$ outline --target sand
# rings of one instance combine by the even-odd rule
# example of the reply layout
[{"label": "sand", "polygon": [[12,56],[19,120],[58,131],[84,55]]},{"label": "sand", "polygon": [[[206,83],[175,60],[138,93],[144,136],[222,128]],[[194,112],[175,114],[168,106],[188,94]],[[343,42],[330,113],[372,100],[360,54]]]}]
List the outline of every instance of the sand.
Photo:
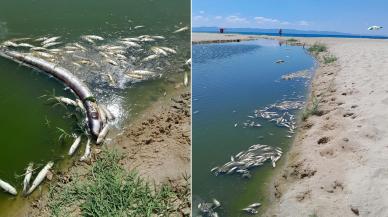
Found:
[{"label": "sand", "polygon": [[228,34],[224,34],[206,33],[192,33],[192,42],[193,44],[206,43],[220,43],[231,42],[244,41],[257,39],[260,37],[258,36],[252,35],[248,35]]},{"label": "sand", "polygon": [[388,170],[386,166],[388,155],[388,125],[385,121],[388,117],[387,107],[388,103],[388,75],[385,71],[388,67],[388,40],[360,39],[316,38],[297,38],[306,44],[321,43],[328,45],[328,52],[339,59],[334,63],[324,64],[321,57],[330,54],[324,53],[318,57],[321,63],[313,80],[310,100],[315,97],[319,100],[319,114],[311,116],[305,121],[300,123],[300,129],[290,152],[284,169],[275,182],[274,194],[275,198],[273,207],[269,211],[269,216],[307,216],[311,215],[322,216],[388,216],[388,197],[385,193],[388,189]]},{"label": "sand", "polygon": [[[366,39],[318,38],[296,38],[302,42],[308,44],[319,42],[328,45],[328,52],[319,55],[320,65],[312,82],[310,101],[315,97],[319,100],[318,115],[312,115],[305,121],[301,121],[296,137],[283,168],[278,168],[279,174],[275,177],[271,192],[272,204],[264,216],[288,216],[299,217],[316,216],[320,217],[333,216],[388,216],[388,151],[388,40]],[[322,56],[330,53],[338,58],[336,62],[328,64],[323,63]],[[193,38],[198,37],[193,33]],[[226,38],[220,35],[220,39]]]}]

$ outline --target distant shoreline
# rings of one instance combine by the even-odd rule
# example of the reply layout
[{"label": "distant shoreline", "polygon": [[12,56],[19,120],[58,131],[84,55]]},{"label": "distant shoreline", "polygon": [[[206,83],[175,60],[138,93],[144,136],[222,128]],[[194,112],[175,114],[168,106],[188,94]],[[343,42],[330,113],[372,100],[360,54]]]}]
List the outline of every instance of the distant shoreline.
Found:
[{"label": "distant shoreline", "polygon": [[[374,39],[388,39],[388,36],[370,35],[362,35],[342,34],[330,34],[306,33],[291,33],[283,32],[282,36],[284,37],[309,38],[318,38],[322,37],[337,38],[356,38],[363,39],[361,38]],[[278,36],[280,35],[276,32],[256,32],[240,31],[242,32],[236,31],[228,31],[223,34],[247,35],[256,36],[262,35],[263,36]],[[194,33],[202,33],[217,34],[220,32],[216,31],[196,31],[194,27],[193,32]]]}]

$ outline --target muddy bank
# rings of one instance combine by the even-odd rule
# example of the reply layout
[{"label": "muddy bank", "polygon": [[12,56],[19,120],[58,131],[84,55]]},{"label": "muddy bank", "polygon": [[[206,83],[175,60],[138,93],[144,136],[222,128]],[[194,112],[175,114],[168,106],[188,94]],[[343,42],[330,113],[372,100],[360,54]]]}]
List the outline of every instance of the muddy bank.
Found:
[{"label": "muddy bank", "polygon": [[[388,76],[381,69],[387,68],[388,40],[365,39],[321,38],[297,38],[303,43],[310,45],[321,43],[327,45],[327,50],[316,55],[320,63],[313,80],[307,109],[316,106],[316,110],[308,115],[301,121],[300,126],[291,150],[287,156],[286,164],[275,179],[271,188],[272,205],[267,211],[266,216],[387,216],[387,205],[388,197],[384,194],[388,181],[385,164],[388,153],[387,145],[388,125],[380,120],[388,119],[388,113],[386,109],[388,89],[386,87]],[[330,62],[327,57],[337,57],[336,61]],[[275,39],[280,39],[276,37],[269,37]]]},{"label": "muddy bank", "polygon": [[[190,213],[191,201],[190,191],[191,187],[190,153],[191,147],[190,124],[190,104],[191,96],[189,87],[184,87],[182,83],[175,86],[174,90],[170,91],[137,116],[133,121],[125,127],[123,133],[116,138],[110,145],[104,145],[109,149],[117,149],[123,156],[119,163],[125,170],[130,171],[134,170],[152,186],[156,186],[158,188],[163,185],[170,186],[172,192],[173,192],[171,200],[172,208],[168,211],[176,216],[186,216]],[[50,184],[50,188],[55,187],[63,189],[70,184],[76,179],[81,179],[88,174],[105,147],[97,147],[93,149],[92,160],[86,163],[75,161],[72,167],[66,171],[54,171],[53,181]],[[14,216],[50,216],[51,211],[48,206],[50,198],[48,191],[44,190],[41,195],[31,198],[31,204]]]}]

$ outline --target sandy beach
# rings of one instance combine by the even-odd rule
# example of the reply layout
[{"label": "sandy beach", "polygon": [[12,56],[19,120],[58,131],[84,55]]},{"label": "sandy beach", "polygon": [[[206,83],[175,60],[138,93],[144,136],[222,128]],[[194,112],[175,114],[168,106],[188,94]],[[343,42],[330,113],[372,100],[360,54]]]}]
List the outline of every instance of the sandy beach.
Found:
[{"label": "sandy beach", "polygon": [[[386,108],[388,104],[388,75],[385,71],[388,67],[388,41],[375,39],[319,38],[296,38],[301,42],[310,45],[318,42],[326,45],[329,51],[318,54],[317,59],[321,62],[312,82],[310,100],[307,106],[311,106],[313,98],[318,100],[318,110],[317,115],[313,115],[300,122],[297,134],[284,166],[277,169],[278,173],[271,188],[271,196],[272,204],[264,216],[388,216],[388,197],[385,193],[388,189],[388,170],[386,164],[388,157],[388,145],[387,141],[388,125],[385,121],[388,117],[388,112]],[[205,39],[210,34],[193,33],[193,41],[218,41],[227,40],[231,37],[237,39],[238,35],[229,36],[218,34],[213,34]],[[338,58],[334,63],[324,64],[323,56],[332,55]],[[265,37],[267,38],[280,39],[276,37]]]},{"label": "sandy beach", "polygon": [[228,34],[224,34],[204,33],[192,33],[192,43],[195,44],[215,43],[219,43],[234,42],[252,40],[260,38],[259,36],[255,35],[248,35]]}]

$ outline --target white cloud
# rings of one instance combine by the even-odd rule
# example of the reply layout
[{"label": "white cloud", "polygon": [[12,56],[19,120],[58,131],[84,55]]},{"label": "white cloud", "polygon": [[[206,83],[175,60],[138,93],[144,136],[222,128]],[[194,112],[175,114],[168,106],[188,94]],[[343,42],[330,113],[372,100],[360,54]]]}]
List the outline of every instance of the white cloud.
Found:
[{"label": "white cloud", "polygon": [[246,27],[257,28],[291,28],[302,29],[306,28],[311,25],[311,22],[303,20],[297,21],[289,21],[266,17],[261,16],[249,17],[245,17],[241,15],[236,13],[232,15],[227,16],[213,15],[208,15],[203,11],[198,11],[200,12],[193,17],[193,26],[209,26],[232,27],[242,27],[242,28]]},{"label": "white cloud", "polygon": [[298,25],[305,26],[309,26],[310,24],[310,22],[302,20],[303,21],[299,21],[298,24]]},{"label": "white cloud", "polygon": [[259,16],[260,17],[254,17],[253,19],[258,23],[279,23],[280,21],[276,19],[263,17]]},{"label": "white cloud", "polygon": [[249,23],[246,18],[232,15],[233,16],[229,16],[225,18],[226,22],[234,24]]}]

